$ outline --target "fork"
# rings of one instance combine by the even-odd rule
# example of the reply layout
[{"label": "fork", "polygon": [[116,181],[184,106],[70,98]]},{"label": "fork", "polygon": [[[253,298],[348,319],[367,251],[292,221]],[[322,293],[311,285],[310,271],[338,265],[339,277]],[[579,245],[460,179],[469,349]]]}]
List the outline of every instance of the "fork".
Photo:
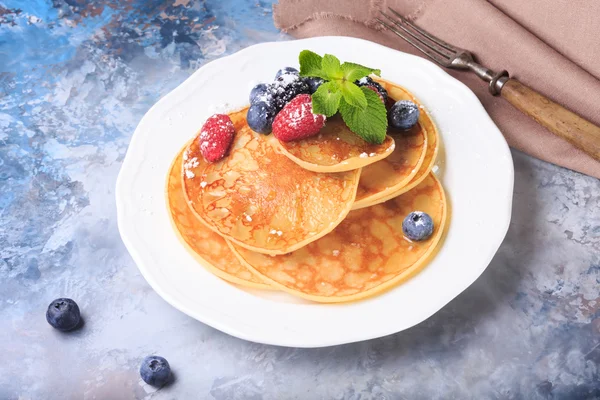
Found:
[{"label": "fork", "polygon": [[530,117],[553,133],[568,141],[600,162],[600,127],[586,120],[513,78],[509,78],[507,70],[496,72],[477,63],[472,53],[464,49],[451,45],[413,24],[392,8],[388,8],[391,15],[380,10],[383,17],[389,22],[376,18],[383,26],[422,52],[438,64],[446,68],[462,70],[470,70],[483,80],[489,83],[489,92],[495,96],[500,95],[522,112]]}]

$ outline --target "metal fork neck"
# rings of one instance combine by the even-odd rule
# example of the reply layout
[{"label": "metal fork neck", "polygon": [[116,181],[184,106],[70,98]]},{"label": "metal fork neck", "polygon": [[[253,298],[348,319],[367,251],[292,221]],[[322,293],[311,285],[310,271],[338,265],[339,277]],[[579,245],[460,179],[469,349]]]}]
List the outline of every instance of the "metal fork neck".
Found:
[{"label": "metal fork neck", "polygon": [[495,96],[499,95],[504,85],[508,79],[509,75],[507,71],[503,70],[499,72],[494,71],[485,67],[474,61],[471,60],[466,63],[467,67],[483,80],[489,83],[489,90],[491,94]]}]

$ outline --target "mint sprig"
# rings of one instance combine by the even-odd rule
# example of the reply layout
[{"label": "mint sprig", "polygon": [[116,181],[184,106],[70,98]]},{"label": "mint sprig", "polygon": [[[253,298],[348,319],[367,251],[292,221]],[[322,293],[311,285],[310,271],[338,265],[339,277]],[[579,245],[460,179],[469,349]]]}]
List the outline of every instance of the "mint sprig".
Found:
[{"label": "mint sprig", "polygon": [[376,74],[374,75],[380,76],[380,69],[373,69],[354,63],[346,62],[340,66],[345,78],[349,81],[353,82],[371,74]]},{"label": "mint sprig", "polygon": [[322,78],[326,79],[322,73],[322,61],[323,57],[309,50],[305,50],[300,53],[299,57],[300,71],[300,76],[313,76]]},{"label": "mint sprig", "polygon": [[317,90],[312,96],[313,112],[318,114],[322,114],[328,117],[333,116],[338,110],[342,94],[339,89],[338,81],[332,81],[321,84]]},{"label": "mint sprig", "polygon": [[341,63],[337,57],[326,53],[323,57],[309,50],[304,50],[299,54],[300,76],[320,77],[328,82],[323,83],[312,96],[313,112],[330,117],[339,111],[349,129],[368,142],[379,144],[383,143],[387,130],[387,114],[385,106],[381,101],[377,93],[365,87],[360,87],[353,82],[371,74],[380,75],[380,70],[367,67],[358,64],[347,62]]},{"label": "mint sprig", "polygon": [[387,128],[387,115],[385,107],[377,93],[372,90],[365,87],[360,87],[359,90],[361,90],[367,100],[367,108],[361,109],[346,102],[344,98],[340,101],[339,110],[342,118],[351,131],[357,134],[367,142],[372,143],[381,144],[385,139]]},{"label": "mint sprig", "polygon": [[340,85],[340,90],[344,100],[349,104],[362,110],[366,109],[368,104],[365,96],[358,86],[352,82],[348,81],[343,81]]}]

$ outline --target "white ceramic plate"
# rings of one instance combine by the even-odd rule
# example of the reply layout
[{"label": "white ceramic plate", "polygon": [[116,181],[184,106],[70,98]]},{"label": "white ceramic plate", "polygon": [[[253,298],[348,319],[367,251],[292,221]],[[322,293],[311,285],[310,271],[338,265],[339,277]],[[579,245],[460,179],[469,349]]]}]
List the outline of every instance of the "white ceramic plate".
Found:
[{"label": "white ceramic plate", "polygon": [[[513,187],[513,167],[511,155],[505,140],[476,97],[469,89],[429,61],[362,40],[344,37],[320,37],[304,40],[259,44],[205,65],[148,111],[136,129],[118,178],[116,191],[119,228],[124,242],[145,278],[158,294],[175,307],[190,316],[226,333],[251,341],[277,345],[301,347],[320,347],[370,339],[402,331],[430,317],[475,281],[488,265],[506,234],[510,222]],[[332,305],[309,303],[285,294],[247,290],[222,281],[200,266],[184,248],[174,233],[169,219],[164,192],[166,177],[171,162],[186,141],[193,137],[207,118],[218,110],[239,108],[246,105],[250,88],[258,82],[271,82],[277,70],[285,66],[297,66],[298,53],[304,49],[333,54],[343,61],[350,61],[381,69],[383,77],[404,86],[414,93],[431,113],[441,133],[442,145],[437,164],[437,172],[447,192],[451,211],[447,235],[438,254],[419,274],[390,291],[372,298],[352,303]]]}]

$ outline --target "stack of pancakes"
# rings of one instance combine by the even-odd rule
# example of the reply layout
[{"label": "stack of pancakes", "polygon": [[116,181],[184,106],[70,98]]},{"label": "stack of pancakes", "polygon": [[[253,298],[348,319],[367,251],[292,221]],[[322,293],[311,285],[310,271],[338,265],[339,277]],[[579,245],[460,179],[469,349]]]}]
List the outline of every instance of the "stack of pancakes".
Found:
[{"label": "stack of pancakes", "polygon": [[[408,132],[391,132],[381,145],[369,144],[350,131],[338,116],[331,117],[318,135],[298,141],[283,143],[274,137],[255,133],[247,125],[244,110],[230,114],[236,133],[229,155],[217,163],[206,163],[201,156],[197,140],[193,140],[178,154],[169,172],[167,192],[170,214],[176,230],[185,245],[202,265],[223,279],[239,285],[280,290],[317,302],[339,302],[355,300],[376,294],[406,279],[424,266],[440,242],[448,212],[443,188],[431,171],[437,156],[439,140],[436,128],[427,112],[422,107],[418,124]],[[434,222],[434,232],[429,239],[419,242],[410,241],[402,234],[402,221],[412,211],[428,212]],[[409,100],[420,104],[408,91],[387,81],[381,81],[393,100]]]}]

